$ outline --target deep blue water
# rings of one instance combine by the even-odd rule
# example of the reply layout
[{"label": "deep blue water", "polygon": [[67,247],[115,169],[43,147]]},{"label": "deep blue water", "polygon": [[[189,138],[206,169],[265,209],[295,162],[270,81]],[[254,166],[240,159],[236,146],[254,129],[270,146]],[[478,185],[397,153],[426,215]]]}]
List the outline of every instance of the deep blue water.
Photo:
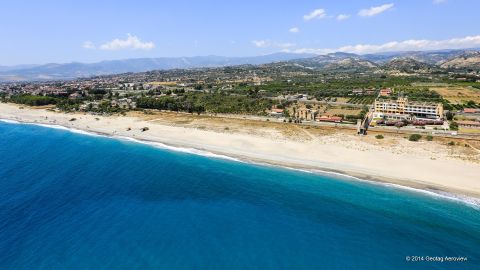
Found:
[{"label": "deep blue water", "polygon": [[[217,159],[159,149],[146,145],[31,125],[0,123],[0,269],[403,269],[408,268],[451,269],[480,269],[480,209],[462,203],[420,193],[356,181]],[[464,263],[450,263],[406,262],[406,256],[465,256],[469,260]]]}]

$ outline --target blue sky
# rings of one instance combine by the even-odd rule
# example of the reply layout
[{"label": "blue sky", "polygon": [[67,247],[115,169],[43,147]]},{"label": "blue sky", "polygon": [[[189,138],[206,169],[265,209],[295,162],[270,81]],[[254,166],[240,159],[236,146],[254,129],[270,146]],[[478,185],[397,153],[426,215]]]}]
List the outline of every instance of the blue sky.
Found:
[{"label": "blue sky", "polygon": [[83,62],[92,62],[104,60],[145,57],[213,55],[236,56],[250,56],[266,54],[280,51],[326,53],[333,51],[345,51],[361,53],[402,50],[418,50],[450,48],[480,47],[480,31],[478,20],[480,1],[476,0],[281,0],[172,0],[154,1],[142,0],[130,1],[112,0],[52,1],[2,0],[0,22],[0,65],[31,64],[78,61]]}]

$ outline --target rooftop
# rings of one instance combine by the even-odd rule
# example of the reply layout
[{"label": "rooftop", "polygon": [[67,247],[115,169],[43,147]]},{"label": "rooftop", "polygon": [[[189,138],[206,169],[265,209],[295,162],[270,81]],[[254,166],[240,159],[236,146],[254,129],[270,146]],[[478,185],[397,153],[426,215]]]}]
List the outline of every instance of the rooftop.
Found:
[{"label": "rooftop", "polygon": [[[410,106],[436,106],[442,103],[436,102],[423,102],[406,100],[406,102],[405,103]],[[392,99],[376,99],[376,102],[391,103],[398,103],[398,100]]]}]

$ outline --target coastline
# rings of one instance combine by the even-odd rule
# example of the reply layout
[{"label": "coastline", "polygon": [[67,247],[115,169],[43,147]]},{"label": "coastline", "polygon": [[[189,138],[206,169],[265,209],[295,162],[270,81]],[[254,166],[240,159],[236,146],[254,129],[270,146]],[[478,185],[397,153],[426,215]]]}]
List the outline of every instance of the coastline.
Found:
[{"label": "coastline", "polygon": [[[327,140],[340,135],[333,134],[307,141],[299,141],[276,137],[272,138],[249,134],[234,134],[202,129],[196,129],[165,124],[135,116],[100,116],[78,113],[58,113],[41,109],[0,103],[0,119],[17,122],[66,129],[83,134],[98,135],[148,144],[160,148],[211,157],[284,168],[341,177],[351,177],[356,180],[383,184],[399,188],[412,189],[452,199],[471,201],[477,206],[480,201],[480,181],[474,178],[480,174],[480,164],[473,161],[417,157],[417,161],[405,153],[392,153],[387,150],[371,149],[363,150],[353,149],[340,145],[320,143],[319,140]],[[404,168],[410,166],[420,168],[417,176],[411,172],[398,173],[398,169],[391,171],[377,170],[364,159],[378,155],[373,161],[383,160],[386,164],[398,162]],[[143,127],[149,127],[147,131],[139,131]],[[74,117],[76,121],[69,121]],[[300,157],[306,155],[305,159]]]}]

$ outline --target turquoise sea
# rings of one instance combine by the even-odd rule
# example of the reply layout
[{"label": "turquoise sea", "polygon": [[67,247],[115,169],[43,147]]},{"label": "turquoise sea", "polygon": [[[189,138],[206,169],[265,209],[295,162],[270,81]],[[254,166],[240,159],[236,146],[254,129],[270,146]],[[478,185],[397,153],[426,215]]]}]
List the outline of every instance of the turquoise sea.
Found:
[{"label": "turquoise sea", "polygon": [[[426,193],[326,174],[322,175],[259,165],[171,150],[124,140],[81,134],[62,129],[26,124],[0,122],[0,269],[279,269],[480,269],[480,208],[474,203]],[[430,262],[433,256],[466,257],[466,262]]]}]

